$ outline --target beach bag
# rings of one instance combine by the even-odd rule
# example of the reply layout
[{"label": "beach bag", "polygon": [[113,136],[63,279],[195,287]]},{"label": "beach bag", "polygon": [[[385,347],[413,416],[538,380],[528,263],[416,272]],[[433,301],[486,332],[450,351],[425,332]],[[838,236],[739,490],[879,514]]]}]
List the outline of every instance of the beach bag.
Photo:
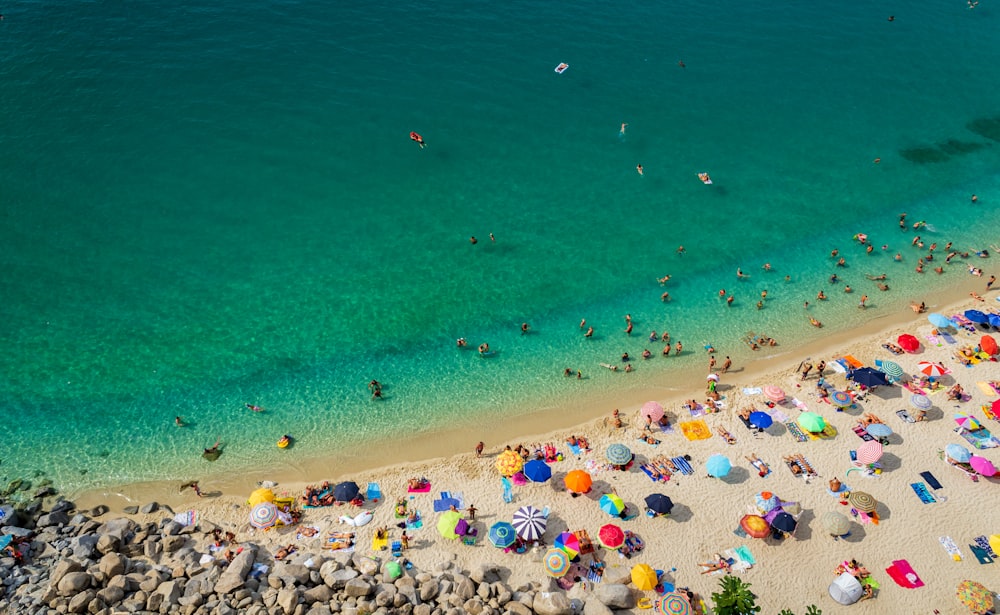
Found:
[{"label": "beach bag", "polygon": [[830,492],[838,493],[842,485],[840,481],[835,477],[829,481]]}]

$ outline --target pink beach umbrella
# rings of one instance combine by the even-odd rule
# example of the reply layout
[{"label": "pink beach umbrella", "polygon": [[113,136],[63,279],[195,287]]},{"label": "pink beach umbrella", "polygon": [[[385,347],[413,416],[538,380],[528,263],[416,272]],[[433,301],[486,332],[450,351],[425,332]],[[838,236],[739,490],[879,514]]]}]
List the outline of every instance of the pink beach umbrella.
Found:
[{"label": "pink beach umbrella", "polygon": [[780,388],[776,386],[772,385],[768,385],[763,387],[763,392],[766,397],[775,402],[782,402],[785,398],[785,392]]},{"label": "pink beach umbrella", "polygon": [[883,453],[883,446],[877,440],[870,440],[859,446],[857,450],[857,461],[861,464],[865,465],[877,462],[881,457]]},{"label": "pink beach umbrella", "polygon": [[921,361],[918,365],[918,370],[925,375],[932,377],[940,377],[950,372],[941,364],[927,361]]},{"label": "pink beach umbrella", "polygon": [[660,404],[654,401],[647,401],[642,407],[640,414],[650,422],[658,422],[664,415],[664,410]]},{"label": "pink beach umbrella", "polygon": [[969,461],[970,465],[974,471],[986,477],[990,477],[997,474],[997,469],[990,460],[976,455],[972,455]]}]

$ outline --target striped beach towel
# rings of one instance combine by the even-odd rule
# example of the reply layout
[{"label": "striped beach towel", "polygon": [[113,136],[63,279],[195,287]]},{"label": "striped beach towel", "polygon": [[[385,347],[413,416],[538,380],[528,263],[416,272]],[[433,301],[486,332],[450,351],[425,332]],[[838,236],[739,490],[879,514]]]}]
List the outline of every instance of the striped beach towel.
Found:
[{"label": "striped beach towel", "polygon": [[792,421],[784,423],[790,435],[794,438],[799,442],[804,442],[808,440],[808,436],[805,435],[797,424]]},{"label": "striped beach towel", "polygon": [[693,475],[693,469],[689,462],[681,456],[682,457],[677,457],[671,458],[671,461],[683,475]]}]

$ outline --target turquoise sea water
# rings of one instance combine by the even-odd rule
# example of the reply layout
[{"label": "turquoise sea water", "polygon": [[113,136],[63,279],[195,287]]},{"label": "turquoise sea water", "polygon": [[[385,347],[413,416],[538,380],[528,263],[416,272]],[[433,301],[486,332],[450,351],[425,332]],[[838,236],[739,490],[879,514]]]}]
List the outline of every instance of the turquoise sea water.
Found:
[{"label": "turquoise sea water", "polygon": [[[275,3],[222,1],[213,3],[17,3],[0,20],[0,341],[2,477],[48,475],[64,488],[234,471],[328,452],[389,433],[486,420],[546,407],[571,408],[578,396],[655,380],[704,354],[651,361],[627,378],[597,367],[627,351],[637,357],[650,330],[667,329],[691,351],[710,341],[728,353],[748,329],[801,339],[819,334],[806,323],[801,305],[824,287],[832,300],[810,309],[829,328],[844,328],[916,296],[916,288],[952,282],[966,267],[956,262],[944,276],[912,274],[918,253],[896,225],[899,211],[934,225],[925,238],[965,249],[996,243],[1000,184],[1000,11],[987,5],[969,11],[962,2],[853,7],[784,2],[761,8],[733,1],[639,5],[454,2]],[[836,246],[849,261],[840,277],[872,298],[873,311],[854,310],[857,300],[826,284]],[[460,335],[500,351],[492,360],[454,347]],[[891,250],[867,256],[850,238],[860,231]],[[229,446],[212,466],[197,454],[220,436]],[[371,403],[365,385],[373,377],[386,383],[385,400]],[[893,291],[880,294],[863,274],[885,271]],[[280,452],[272,444],[283,432],[297,436],[295,449]],[[586,381],[561,378],[563,367],[584,368]],[[584,340],[578,326],[581,317],[596,327],[595,339]],[[622,333],[626,312],[637,324],[631,340]],[[722,287],[736,296],[730,309],[716,295]],[[429,145],[422,151],[406,135],[420,132]],[[753,307],[762,289],[770,291],[765,310]],[[715,183],[704,187],[695,175],[710,171]],[[243,403],[264,405],[268,412],[251,415]],[[174,428],[176,414],[192,424]]]}]

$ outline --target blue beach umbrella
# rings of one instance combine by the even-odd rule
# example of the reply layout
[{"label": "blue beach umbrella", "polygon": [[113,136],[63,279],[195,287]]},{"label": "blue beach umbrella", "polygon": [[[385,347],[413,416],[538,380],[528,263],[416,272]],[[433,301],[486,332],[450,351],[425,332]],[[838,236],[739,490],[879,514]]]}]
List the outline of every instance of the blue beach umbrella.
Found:
[{"label": "blue beach umbrella", "polygon": [[916,394],[911,394],[910,401],[913,406],[918,409],[925,410],[932,408],[933,403],[928,396],[924,395]]},{"label": "blue beach umbrella", "polygon": [[490,528],[488,538],[491,544],[498,548],[507,548],[514,544],[516,540],[516,532],[512,524],[504,521],[493,524]]},{"label": "blue beach umbrella", "polygon": [[986,323],[989,321],[989,317],[984,313],[978,310],[968,310],[964,312],[965,318],[972,322],[979,324]]},{"label": "blue beach umbrella", "polygon": [[728,475],[732,467],[731,461],[725,456],[720,454],[710,456],[706,462],[706,470],[709,475],[716,478],[720,478]]},{"label": "blue beach umbrella", "polygon": [[943,315],[938,313],[932,313],[928,315],[928,321],[935,327],[939,329],[952,329],[956,328],[955,323]]},{"label": "blue beach umbrella", "polygon": [[882,423],[876,423],[870,425],[866,428],[866,432],[872,436],[878,438],[882,438],[887,437],[893,433],[891,428],[889,426]]},{"label": "blue beach umbrella", "polygon": [[755,500],[757,509],[765,513],[767,513],[775,509],[780,507],[781,503],[780,499],[777,496],[770,492],[761,492],[756,495]]},{"label": "blue beach umbrella", "polygon": [[748,420],[752,426],[761,429],[766,429],[773,424],[773,418],[765,412],[756,411],[751,413]]},{"label": "blue beach umbrella", "polygon": [[360,489],[356,482],[352,481],[345,481],[335,486],[333,494],[336,501],[344,502],[348,502],[358,497]]},{"label": "blue beach umbrella", "polygon": [[831,401],[836,405],[840,407],[845,407],[850,406],[853,402],[852,398],[847,392],[841,391],[834,391],[830,396]]},{"label": "blue beach umbrella", "polygon": [[552,475],[551,467],[542,460],[537,459],[525,462],[522,472],[527,479],[533,482],[539,483],[544,482],[550,479]]},{"label": "blue beach umbrella", "polygon": [[967,463],[971,457],[971,452],[963,446],[956,444],[948,444],[945,449],[945,454],[951,459],[960,463]]},{"label": "blue beach umbrella", "polygon": [[599,503],[601,510],[613,516],[619,516],[625,507],[623,500],[615,494],[605,494],[600,499]]},{"label": "blue beach umbrella", "polygon": [[888,380],[885,374],[870,367],[863,367],[853,370],[848,374],[848,378],[858,383],[868,387],[888,385]]},{"label": "blue beach umbrella", "polygon": [[1000,314],[996,314],[990,313],[992,314],[988,314],[988,321],[990,325],[996,328],[1000,328]]}]

